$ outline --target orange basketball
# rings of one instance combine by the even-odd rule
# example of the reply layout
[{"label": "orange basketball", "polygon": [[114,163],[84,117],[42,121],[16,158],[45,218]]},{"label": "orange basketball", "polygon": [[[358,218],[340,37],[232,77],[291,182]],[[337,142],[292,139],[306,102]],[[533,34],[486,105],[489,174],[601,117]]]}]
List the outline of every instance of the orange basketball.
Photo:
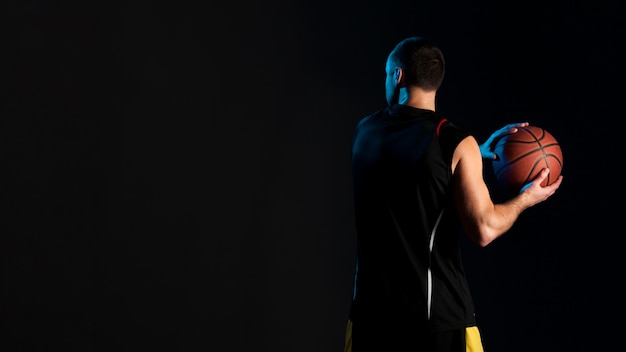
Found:
[{"label": "orange basketball", "polygon": [[518,193],[523,186],[534,179],[542,169],[549,168],[550,172],[547,178],[542,182],[542,187],[554,183],[560,175],[563,167],[563,157],[561,148],[554,136],[547,131],[537,126],[528,126],[519,129],[516,133],[506,135],[499,139],[494,149],[499,159],[493,161],[493,170],[499,183],[508,190]]}]

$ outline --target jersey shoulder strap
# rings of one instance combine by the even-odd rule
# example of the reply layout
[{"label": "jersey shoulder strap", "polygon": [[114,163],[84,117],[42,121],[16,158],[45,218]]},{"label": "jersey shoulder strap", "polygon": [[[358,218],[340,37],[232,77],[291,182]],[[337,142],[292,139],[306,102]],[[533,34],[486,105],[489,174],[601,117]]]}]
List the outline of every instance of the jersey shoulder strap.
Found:
[{"label": "jersey shoulder strap", "polygon": [[462,129],[455,125],[446,118],[442,117],[439,121],[436,130],[436,134],[439,140],[440,147],[443,153],[447,160],[452,160],[452,156],[456,148],[461,141],[470,135],[468,132]]},{"label": "jersey shoulder strap", "polygon": [[441,129],[444,124],[448,122],[449,121],[445,118],[441,118],[441,119],[438,124],[436,130],[436,134],[439,138],[441,130]]}]

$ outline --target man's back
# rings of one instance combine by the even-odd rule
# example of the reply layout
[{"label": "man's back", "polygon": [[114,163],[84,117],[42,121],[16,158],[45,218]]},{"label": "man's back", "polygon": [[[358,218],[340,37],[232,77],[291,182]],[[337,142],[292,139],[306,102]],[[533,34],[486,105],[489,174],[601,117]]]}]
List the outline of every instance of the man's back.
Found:
[{"label": "man's back", "polygon": [[[450,164],[455,145],[467,135],[445,121],[432,111],[401,105],[394,105],[362,120],[355,132],[353,148],[353,167],[356,222],[358,237],[358,266],[355,285],[355,297],[351,318],[353,322],[355,344],[360,332],[375,330],[379,336],[383,325],[395,331],[404,328],[439,331],[467,326],[473,323],[473,307],[461,265],[458,244],[459,227],[449,194],[452,177]],[[431,249],[431,233],[436,230]],[[371,340],[371,333],[366,333],[367,339]]]}]

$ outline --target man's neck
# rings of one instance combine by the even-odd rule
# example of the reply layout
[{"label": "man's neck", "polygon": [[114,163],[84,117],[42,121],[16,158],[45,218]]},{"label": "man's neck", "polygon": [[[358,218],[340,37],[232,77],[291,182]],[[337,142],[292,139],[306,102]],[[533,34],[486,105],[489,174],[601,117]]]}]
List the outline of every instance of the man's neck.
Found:
[{"label": "man's neck", "polygon": [[436,91],[426,91],[420,88],[416,88],[402,88],[400,92],[399,103],[405,105],[417,108],[435,111]]}]

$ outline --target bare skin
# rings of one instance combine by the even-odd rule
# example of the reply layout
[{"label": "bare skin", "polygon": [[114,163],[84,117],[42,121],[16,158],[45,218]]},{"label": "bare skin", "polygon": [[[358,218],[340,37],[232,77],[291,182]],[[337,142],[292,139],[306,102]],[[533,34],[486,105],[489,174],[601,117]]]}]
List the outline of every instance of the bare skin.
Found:
[{"label": "bare skin", "polygon": [[[548,199],[560,186],[563,176],[559,177],[553,184],[543,187],[539,184],[548,176],[549,169],[544,169],[535,179],[525,186],[519,194],[504,203],[494,204],[483,178],[483,169],[481,149],[474,137],[470,137],[464,139],[457,147],[453,156],[453,171],[455,183],[454,188],[455,192],[454,196],[456,207],[465,231],[472,241],[483,247],[487,245],[510,229],[521,213],[525,210]],[[529,123],[520,123],[507,126],[505,133],[517,133],[517,126],[525,126]]]},{"label": "bare skin", "polygon": [[[554,194],[561,184],[563,179],[562,175],[551,185],[543,187],[539,184],[548,176],[549,169],[545,169],[532,181],[523,187],[519,194],[503,203],[495,204],[492,199],[483,177],[483,158],[495,160],[496,156],[491,148],[492,142],[506,134],[518,132],[518,128],[528,126],[528,122],[508,124],[496,131],[481,146],[473,136],[466,137],[457,147],[453,155],[452,170],[454,177],[454,200],[463,228],[470,239],[481,247],[485,247],[510,229],[523,211],[535,205],[545,201]],[[388,102],[396,102],[417,108],[435,111],[436,91],[427,91],[418,87],[408,86],[404,83],[403,70],[395,66],[388,60],[386,69],[387,73],[386,89]]]}]

